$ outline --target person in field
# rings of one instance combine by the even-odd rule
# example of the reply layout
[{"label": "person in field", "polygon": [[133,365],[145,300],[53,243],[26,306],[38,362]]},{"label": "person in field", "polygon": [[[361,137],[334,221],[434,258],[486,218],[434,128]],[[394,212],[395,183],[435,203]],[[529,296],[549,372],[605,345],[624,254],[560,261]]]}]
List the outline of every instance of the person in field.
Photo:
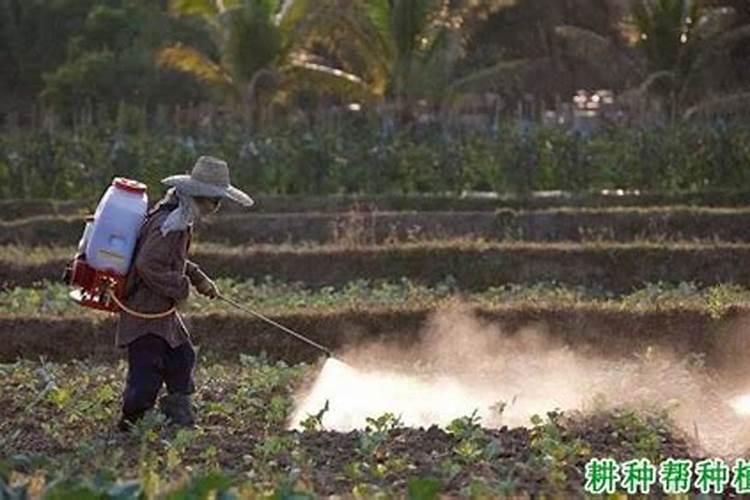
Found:
[{"label": "person in field", "polygon": [[176,175],[163,179],[162,183],[170,187],[166,195],[149,212],[141,228],[133,262],[128,277],[123,301],[129,311],[121,311],[116,333],[116,346],[127,349],[128,369],[119,429],[125,431],[154,406],[163,384],[168,392],[159,401],[160,408],[170,422],[181,427],[195,424],[190,396],[194,391],[193,373],[196,356],[188,331],[176,308],[188,298],[190,285],[199,293],[210,298],[217,298],[220,293],[215,283],[200,268],[187,258],[194,223],[204,215],[215,212],[223,199],[229,199],[247,207],[255,204],[249,195],[230,185],[229,170],[226,161],[203,155],[196,162],[190,175]]}]

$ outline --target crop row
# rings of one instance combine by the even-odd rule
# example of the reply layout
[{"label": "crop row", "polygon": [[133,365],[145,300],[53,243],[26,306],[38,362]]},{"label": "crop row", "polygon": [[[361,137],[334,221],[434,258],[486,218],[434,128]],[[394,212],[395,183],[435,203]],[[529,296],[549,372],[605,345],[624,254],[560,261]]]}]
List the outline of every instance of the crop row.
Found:
[{"label": "crop row", "polygon": [[[611,357],[623,357],[651,346],[662,347],[672,354],[705,353],[708,362],[725,365],[734,361],[742,362],[750,349],[744,331],[749,310],[744,306],[731,306],[718,311],[713,307],[674,306],[625,309],[611,305],[593,305],[518,304],[508,305],[445,308],[439,311],[429,307],[343,307],[317,311],[300,311],[272,314],[271,318],[337,351],[347,351],[363,344],[376,343],[404,348],[415,344],[443,319],[455,322],[470,321],[491,336],[512,336],[531,331],[537,332],[551,340],[575,346],[580,352]],[[19,358],[61,360],[90,358],[111,361],[120,355],[114,344],[115,317],[109,316],[70,318],[54,316],[2,314],[0,318],[0,362],[9,362]],[[234,356],[238,353],[258,354],[264,352],[272,358],[295,362],[316,359],[321,353],[253,316],[232,312],[185,315],[195,341],[203,351],[221,356]],[[455,348],[460,349],[466,339],[455,338]]]},{"label": "crop row", "polygon": [[[239,282],[220,278],[217,282],[223,294],[249,307],[270,314],[297,312],[326,312],[343,308],[363,308],[400,307],[441,309],[459,304],[492,308],[502,306],[531,307],[535,306],[576,307],[586,306],[633,311],[661,308],[693,308],[710,310],[713,315],[720,316],[727,308],[750,303],[750,289],[734,285],[721,285],[703,288],[694,283],[680,283],[676,285],[661,283],[651,284],[629,293],[618,295],[604,291],[553,283],[540,283],[532,285],[505,285],[471,293],[460,292],[451,282],[440,283],[433,287],[422,286],[405,279],[392,282],[371,283],[365,280],[354,281],[340,287],[309,288],[300,283],[284,283],[271,280]],[[62,284],[48,283],[38,288],[16,288],[0,291],[0,314],[28,317],[37,315],[73,318],[90,317],[101,317],[102,313],[93,309],[76,307],[69,295],[69,288]],[[225,312],[230,310],[225,302],[211,300],[194,293],[191,298],[180,306],[181,311],[188,314]]]},{"label": "crop row", "polygon": [[[418,284],[429,286],[450,281],[457,289],[473,291],[511,283],[524,284],[555,282],[622,293],[636,289],[647,283],[668,282],[695,282],[705,286],[729,283],[750,285],[750,244],[579,244],[485,243],[471,240],[361,247],[329,246],[297,247],[284,246],[226,247],[211,245],[198,246],[192,256],[211,276],[239,280],[272,278],[283,282],[302,282],[311,287],[338,286],[361,279],[375,281],[407,278]],[[23,247],[4,247],[0,253],[0,287],[32,286],[44,280],[58,281],[73,249],[30,249]]]},{"label": "crop row", "polygon": [[[312,371],[308,367],[273,364],[260,358],[235,356],[231,362],[211,362],[202,358],[196,372],[197,390],[193,397],[199,424],[196,429],[173,431],[155,414],[150,414],[129,434],[110,432],[118,414],[124,367],[79,362],[62,365],[45,361],[26,361],[0,366],[0,489],[3,498],[225,498],[313,498],[333,495],[358,498],[403,497],[418,498],[464,497],[491,498],[516,494],[573,497],[582,496],[584,466],[589,457],[604,454],[623,460],[646,457],[656,463],[667,457],[688,457],[690,443],[665,412],[636,412],[601,405],[591,413],[554,414],[532,417],[529,428],[486,428],[488,423],[468,411],[427,429],[406,428],[395,414],[369,415],[369,428],[345,433],[327,430],[331,412],[307,419],[303,431],[290,431],[285,428],[294,408],[293,394]],[[331,411],[346,411],[333,402]]]},{"label": "crop row", "polygon": [[[567,207],[580,207],[597,208],[620,207],[680,206],[685,205],[713,207],[746,207],[750,201],[750,191],[707,191],[667,193],[651,192],[638,193],[613,191],[598,193],[537,192],[526,196],[503,195],[496,196],[441,194],[414,194],[295,196],[255,195],[256,209],[268,213],[321,212],[343,212],[351,210],[388,211],[493,211],[503,209],[528,210]],[[13,220],[37,216],[62,215],[77,215],[89,213],[95,208],[96,200],[83,201],[38,199],[7,199],[0,201],[0,220]],[[226,204],[221,210],[229,213],[245,211],[232,204]]]},{"label": "crop row", "polygon": [[[563,209],[537,211],[457,212],[371,212],[226,215],[212,218],[200,226],[197,237],[202,241],[229,244],[331,243],[336,242],[352,245],[445,238],[470,238],[490,240],[557,241],[572,241],[695,240],[750,241],[750,210],[717,209],[673,207],[649,209]],[[0,223],[0,244],[39,245],[71,245],[77,243],[83,228],[82,217],[49,216]]]}]

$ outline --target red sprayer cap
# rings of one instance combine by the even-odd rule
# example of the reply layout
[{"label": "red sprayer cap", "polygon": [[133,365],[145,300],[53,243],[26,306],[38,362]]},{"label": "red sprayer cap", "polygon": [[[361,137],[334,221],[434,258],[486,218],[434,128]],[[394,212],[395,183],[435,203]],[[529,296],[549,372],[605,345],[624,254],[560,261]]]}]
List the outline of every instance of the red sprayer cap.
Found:
[{"label": "red sprayer cap", "polygon": [[138,194],[145,193],[147,189],[146,185],[140,182],[133,180],[121,177],[116,177],[113,181],[112,185],[119,189]]}]

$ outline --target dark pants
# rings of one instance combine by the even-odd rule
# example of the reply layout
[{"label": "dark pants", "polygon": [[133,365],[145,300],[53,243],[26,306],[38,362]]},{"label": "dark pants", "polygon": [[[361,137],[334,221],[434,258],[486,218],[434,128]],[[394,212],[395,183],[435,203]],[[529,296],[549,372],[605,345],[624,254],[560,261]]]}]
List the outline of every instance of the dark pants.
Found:
[{"label": "dark pants", "polygon": [[186,342],[175,348],[171,348],[165,340],[156,335],[148,334],[137,339],[128,345],[128,370],[126,386],[123,397],[123,420],[134,422],[154,406],[161,387],[165,383],[169,394],[190,394],[194,392],[193,371],[195,363],[195,352],[190,342]]}]

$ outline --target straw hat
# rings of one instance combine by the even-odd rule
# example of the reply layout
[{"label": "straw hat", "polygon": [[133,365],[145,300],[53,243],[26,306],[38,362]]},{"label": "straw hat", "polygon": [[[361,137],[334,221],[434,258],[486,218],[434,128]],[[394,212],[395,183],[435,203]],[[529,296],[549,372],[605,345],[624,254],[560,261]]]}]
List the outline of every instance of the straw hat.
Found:
[{"label": "straw hat", "polygon": [[177,188],[183,193],[189,196],[202,197],[227,198],[249,208],[255,201],[245,193],[230,184],[229,169],[226,161],[210,156],[201,156],[196,162],[190,175],[174,175],[161,180],[163,184]]}]

